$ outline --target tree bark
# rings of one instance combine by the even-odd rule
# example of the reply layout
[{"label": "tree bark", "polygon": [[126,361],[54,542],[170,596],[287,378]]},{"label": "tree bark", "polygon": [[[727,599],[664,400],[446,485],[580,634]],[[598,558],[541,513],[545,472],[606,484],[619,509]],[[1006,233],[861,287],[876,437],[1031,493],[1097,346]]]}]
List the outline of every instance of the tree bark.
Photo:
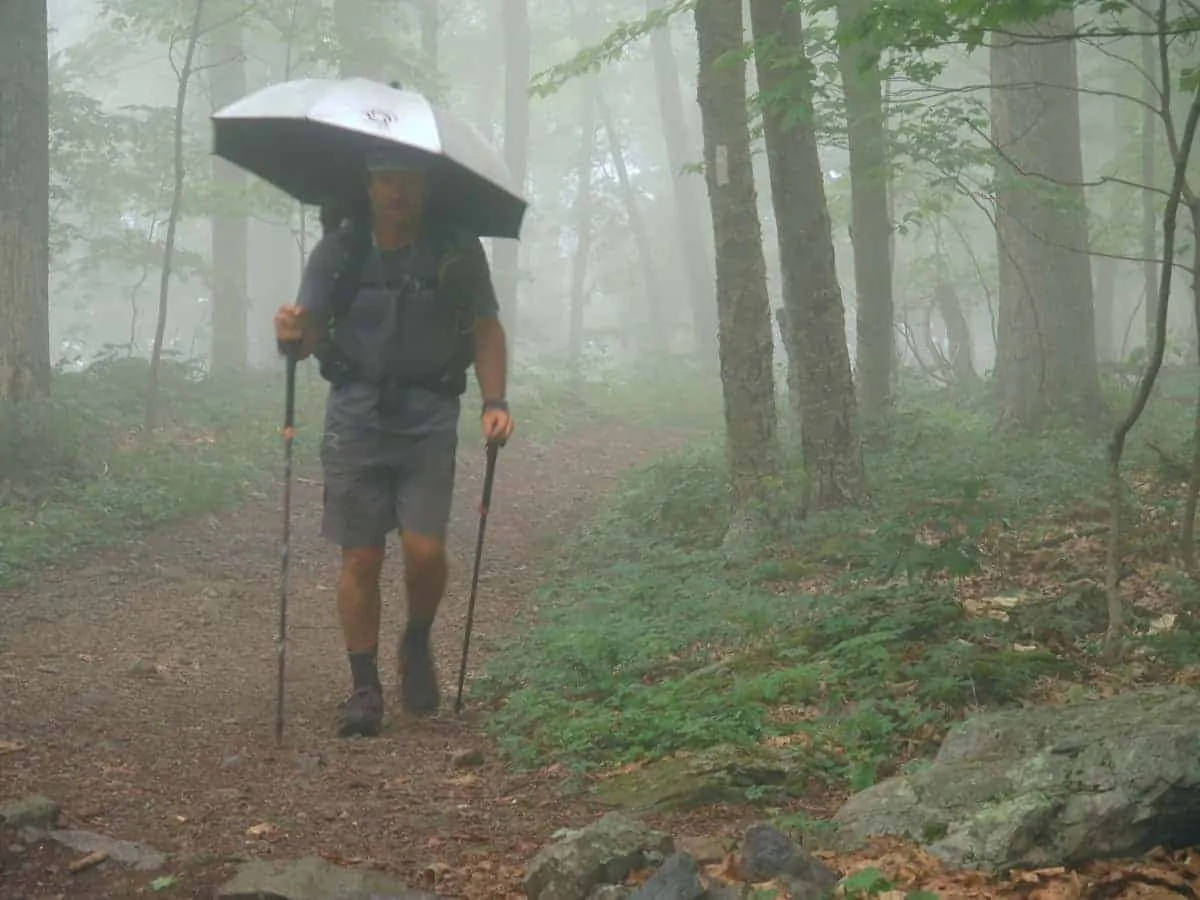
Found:
[{"label": "tree bark", "polygon": [[[846,105],[851,197],[851,235],[855,273],[858,401],[864,421],[879,421],[890,406],[895,354],[891,252],[891,211],[888,199],[889,177],[882,86],[876,49],[856,39],[839,43],[839,61]],[[870,9],[870,0],[838,0],[837,13],[840,27],[850,26]]]},{"label": "tree bark", "polygon": [[736,59],[744,50],[742,4],[725,0],[698,0],[693,11],[699,52],[697,95],[701,111],[706,182],[710,199],[716,254],[716,287],[719,325],[718,340],[730,478],[731,519],[727,541],[737,541],[757,529],[771,489],[768,483],[780,474],[772,359],[773,345],[765,263],[752,164],[746,94],[745,64]]},{"label": "tree bark", "polygon": [[0,216],[0,401],[18,402],[47,396],[51,389],[48,288],[49,270],[49,112],[47,45],[47,12],[45,0],[11,0],[0,4]]},{"label": "tree bark", "polygon": [[[524,190],[527,174],[530,121],[530,100],[528,94],[531,65],[530,29],[527,0],[495,0],[502,3],[502,21],[505,52],[505,97],[504,158],[517,187]],[[516,240],[499,239],[494,242],[494,279],[510,343],[510,354],[514,354],[519,328],[519,244]]]},{"label": "tree bark", "polygon": [[1037,33],[1070,33],[1074,17],[1069,10],[1027,27],[1028,38],[992,35],[992,129],[998,157],[995,165],[1000,297],[999,345],[996,372],[1003,417],[1011,424],[1034,429],[1059,413],[1082,423],[1095,423],[1101,408],[1086,213],[1082,187],[1082,168],[1075,46],[1073,42],[1038,40]]},{"label": "tree bark", "polygon": [[[697,360],[703,365],[717,358],[717,321],[711,241],[705,233],[706,211],[703,184],[699,178],[683,171],[691,159],[692,137],[686,121],[678,68],[668,25],[652,30],[650,38],[662,131],[671,178],[677,233],[686,281],[691,292],[690,304]],[[646,8],[649,13],[663,5],[663,0],[647,0]]]},{"label": "tree bark", "polygon": [[[245,171],[213,155],[212,174],[218,193],[219,211],[212,217],[211,230],[213,277],[212,281],[211,370],[215,372],[244,370],[248,364],[248,318],[247,253],[249,238],[248,220],[244,212],[238,210],[248,183]],[[213,26],[206,49],[211,75],[211,93],[214,110],[234,101],[246,94],[247,86],[242,22],[229,2],[208,4],[208,17]]]},{"label": "tree bark", "polygon": [[803,55],[804,37],[800,12],[785,0],[750,0],[752,26],[757,43],[755,56],[760,92],[764,97],[763,126],[782,270],[782,291],[788,328],[800,369],[797,379],[801,426],[801,442],[809,495],[807,505],[816,510],[859,504],[866,495],[866,479],[857,426],[856,398],[846,339],[843,301],[836,271],[834,248],[812,115],[813,93],[811,62]]}]

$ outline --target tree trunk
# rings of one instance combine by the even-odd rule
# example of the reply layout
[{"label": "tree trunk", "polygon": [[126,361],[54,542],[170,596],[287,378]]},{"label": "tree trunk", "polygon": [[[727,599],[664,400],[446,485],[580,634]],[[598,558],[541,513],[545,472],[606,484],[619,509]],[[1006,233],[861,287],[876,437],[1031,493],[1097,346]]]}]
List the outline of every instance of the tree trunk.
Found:
[{"label": "tree trunk", "polygon": [[629,176],[623,149],[611,110],[601,93],[597,91],[595,98],[597,107],[609,144],[610,156],[617,177],[620,197],[625,210],[642,274],[646,295],[647,330],[643,332],[643,351],[658,355],[667,351],[670,345],[664,309],[665,295],[652,255],[651,239],[639,206],[636,191]]},{"label": "tree trunk", "polygon": [[833,241],[812,114],[813,89],[811,63],[803,54],[804,40],[800,10],[788,6],[787,0],[750,0],[752,27],[757,41],[774,37],[778,45],[760,44],[755,55],[759,88],[764,100],[763,124],[782,271],[782,293],[790,335],[801,370],[796,380],[800,395],[801,442],[811,508],[822,509],[858,504],[865,498],[866,480],[856,421],[856,399],[846,340],[843,302],[836,271]]},{"label": "tree trunk", "polygon": [[[502,4],[502,19],[505,54],[505,100],[504,157],[517,188],[524,189],[527,173],[530,120],[530,100],[528,94],[531,64],[530,30],[527,0],[494,0]],[[498,238],[494,243],[495,284],[510,341],[510,354],[514,354],[519,328],[518,282],[519,278],[519,241]]]},{"label": "tree trunk", "polygon": [[[691,160],[692,138],[686,122],[678,69],[668,25],[652,30],[650,37],[662,130],[671,177],[678,239],[685,276],[691,292],[690,302],[697,360],[703,365],[716,360],[717,320],[713,281],[711,242],[705,232],[705,201],[701,179],[682,170]],[[646,0],[647,13],[662,6],[664,0]]]},{"label": "tree trunk", "polygon": [[49,118],[47,44],[47,13],[45,0],[11,0],[0,4],[0,124],[0,401],[19,401],[47,396],[51,388],[48,295],[49,261]]},{"label": "tree trunk", "polygon": [[[211,313],[212,323],[210,367],[213,372],[244,370],[248,364],[248,314],[247,255],[249,232],[247,216],[239,211],[248,182],[244,171],[214,155],[212,159],[212,174],[218,193],[219,211],[213,216],[211,228],[213,280]],[[209,4],[209,19],[213,24],[207,48],[207,65],[211,67],[211,98],[215,110],[246,95],[247,86],[242,23],[231,3]]]},{"label": "tree trunk", "polygon": [[[839,42],[839,61],[846,105],[851,195],[851,235],[855,273],[858,400],[864,421],[879,421],[891,404],[891,383],[895,357],[891,254],[891,213],[888,197],[889,178],[886,145],[885,118],[877,51],[860,40]],[[870,0],[838,0],[837,12],[840,27],[847,28],[869,10]]]},{"label": "tree trunk", "polygon": [[972,339],[969,324],[964,314],[957,292],[951,283],[940,277],[934,289],[934,303],[945,326],[948,346],[948,360],[955,385],[959,387],[969,387],[978,379],[974,364]]},{"label": "tree trunk", "polygon": [[[1157,252],[1157,217],[1153,190],[1156,178],[1155,138],[1158,121],[1156,113],[1161,101],[1158,95],[1156,74],[1159,69],[1156,40],[1152,33],[1148,33],[1140,38],[1142,78],[1141,164],[1142,199],[1142,242],[1144,306],[1147,350],[1153,345],[1156,325],[1159,276],[1155,260]],[[1147,32],[1152,32],[1159,26],[1151,16],[1143,16]]]},{"label": "tree trunk", "polygon": [[168,310],[171,275],[178,221],[181,213],[185,177],[184,142],[185,111],[189,84],[192,76],[204,9],[206,0],[196,0],[187,38],[183,62],[178,72],[173,135],[173,181],[172,196],[164,241],[155,336],[152,348],[145,415],[145,429],[149,431],[157,427],[159,420],[158,400],[161,360]]},{"label": "tree trunk", "polygon": [[772,358],[773,346],[765,264],[751,157],[744,63],[731,64],[729,57],[739,57],[744,51],[742,4],[723,0],[698,0],[693,11],[699,54],[697,94],[701,111],[706,182],[710,199],[716,252],[716,284],[719,326],[718,341],[730,477],[731,518],[727,541],[737,541],[755,531],[780,468]]},{"label": "tree trunk", "polygon": [[[999,151],[995,166],[1000,297],[999,343],[996,370],[1003,417],[1012,424],[1033,429],[1060,412],[1082,423],[1095,422],[1101,409],[1085,202],[1081,186],[1082,171],[1075,43],[995,34],[991,54],[993,139]],[[1028,27],[1027,34],[1068,33],[1073,29],[1073,13],[1066,11]]]},{"label": "tree trunk", "polygon": [[586,277],[592,242],[592,202],[593,198],[592,175],[595,155],[596,133],[596,106],[598,86],[598,75],[584,75],[580,87],[580,107],[579,116],[580,148],[576,167],[577,189],[575,205],[574,226],[576,244],[571,265],[570,305],[568,339],[568,355],[572,371],[577,375],[581,374],[584,336],[584,317],[587,300]]}]

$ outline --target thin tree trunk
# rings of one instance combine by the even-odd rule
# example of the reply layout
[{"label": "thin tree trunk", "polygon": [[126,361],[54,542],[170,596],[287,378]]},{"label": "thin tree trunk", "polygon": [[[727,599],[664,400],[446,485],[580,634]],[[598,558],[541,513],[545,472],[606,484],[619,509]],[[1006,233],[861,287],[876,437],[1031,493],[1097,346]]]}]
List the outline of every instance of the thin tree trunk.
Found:
[{"label": "thin tree trunk", "polygon": [[[695,175],[683,171],[691,159],[692,138],[685,117],[679,74],[668,25],[652,30],[650,38],[662,131],[671,178],[677,232],[685,278],[691,292],[690,303],[697,361],[703,365],[716,360],[717,322],[711,239],[705,234],[704,183]],[[649,13],[663,5],[663,0],[646,0],[646,8]]]},{"label": "thin tree trunk", "polygon": [[576,165],[577,190],[575,204],[574,225],[576,244],[571,270],[568,354],[572,370],[577,377],[581,372],[584,336],[584,318],[587,299],[586,278],[592,243],[592,203],[593,197],[592,174],[596,146],[596,108],[598,85],[598,75],[584,75],[580,89],[579,131],[580,135],[579,155]]},{"label": "thin tree trunk", "polygon": [[[212,174],[219,196],[220,210],[213,216],[211,226],[213,281],[210,367],[213,372],[244,370],[248,364],[248,316],[247,257],[249,229],[247,216],[233,208],[241,204],[248,182],[244,171],[214,155],[212,159]],[[214,109],[232,102],[246,94],[247,86],[242,23],[227,2],[209,4],[208,18],[214,24],[207,50],[207,63],[211,73],[211,93]]]},{"label": "thin tree trunk", "polygon": [[766,272],[751,155],[744,62],[730,63],[745,51],[741,4],[724,0],[697,0],[693,11],[699,52],[697,94],[701,111],[706,182],[711,205],[716,255],[716,277],[719,320],[719,349],[730,476],[731,519],[726,541],[731,545],[754,533],[761,522],[771,490],[770,483],[779,476],[779,456],[772,357],[773,345]]},{"label": "thin tree trunk", "polygon": [[[1155,76],[1159,68],[1154,37],[1151,33],[1141,37],[1142,98],[1141,145],[1141,181],[1145,188],[1142,193],[1142,241],[1144,308],[1146,328],[1146,348],[1153,346],[1157,315],[1158,268],[1155,260],[1157,253],[1157,219],[1153,189],[1156,181],[1155,136],[1158,123],[1156,112],[1160,104]],[[1152,16],[1145,16],[1146,29],[1149,33],[1158,27]]]},{"label": "thin tree trunk", "polygon": [[755,54],[760,93],[764,98],[763,125],[782,269],[783,295],[791,337],[799,360],[801,440],[810,508],[823,509],[859,504],[866,496],[866,476],[858,433],[855,391],[846,341],[844,312],[813,118],[813,87],[810,61],[804,56],[804,38],[800,12],[785,0],[749,0],[755,39],[762,41]]},{"label": "thin tree trunk", "polygon": [[163,345],[168,312],[170,285],[176,233],[181,212],[185,176],[184,149],[184,124],[187,96],[200,34],[205,0],[196,0],[187,40],[184,58],[178,74],[173,137],[173,170],[174,176],[171,204],[166,226],[155,335],[151,357],[145,419],[145,430],[149,431],[157,427],[159,420],[159,378]]},{"label": "thin tree trunk", "polygon": [[[502,4],[502,19],[505,53],[505,100],[504,155],[508,167],[518,189],[524,189],[527,174],[530,121],[530,100],[528,94],[531,65],[530,29],[527,0],[493,0]],[[494,248],[495,283],[510,342],[510,355],[515,354],[519,325],[519,284],[520,246],[515,240],[495,240]]]},{"label": "thin tree trunk", "polygon": [[[858,403],[865,422],[879,421],[891,404],[891,385],[895,352],[891,260],[891,212],[889,204],[885,120],[877,51],[860,40],[839,43],[839,61],[846,105],[851,193],[851,234],[855,272]],[[870,0],[838,0],[838,25],[847,29],[869,10]]]},{"label": "thin tree trunk", "polygon": [[644,343],[646,351],[662,353],[669,348],[669,339],[663,307],[665,297],[651,251],[651,239],[639,206],[637,195],[629,174],[619,134],[610,108],[601,92],[596,91],[596,104],[609,144],[609,152],[617,177],[621,200],[625,210],[643,277],[643,282],[646,294],[646,310],[649,330]]},{"label": "thin tree trunk", "polygon": [[0,4],[0,401],[16,402],[48,396],[51,389],[48,293],[49,267],[49,114],[47,44],[47,13],[45,0],[9,0]]}]

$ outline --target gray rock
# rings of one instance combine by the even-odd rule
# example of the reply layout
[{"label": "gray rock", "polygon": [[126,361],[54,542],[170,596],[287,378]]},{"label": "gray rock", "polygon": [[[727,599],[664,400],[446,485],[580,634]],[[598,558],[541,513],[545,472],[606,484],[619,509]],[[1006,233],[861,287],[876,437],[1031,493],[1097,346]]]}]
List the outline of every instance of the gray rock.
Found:
[{"label": "gray rock", "polygon": [[0,805],[0,820],[6,826],[15,830],[26,828],[43,829],[52,827],[56,823],[60,810],[58,804],[50,798],[40,795],[31,795],[14,802]]},{"label": "gray rock", "polygon": [[790,837],[774,826],[764,823],[754,823],[746,829],[738,861],[738,872],[746,882],[755,883],[783,879],[793,900],[808,900],[823,897],[839,882],[840,876],[797,845]]},{"label": "gray rock", "polygon": [[669,835],[652,830],[643,824],[617,813],[609,813],[586,828],[567,832],[559,841],[542,849],[529,863],[524,881],[525,894],[533,900],[586,900],[596,886],[606,884],[620,884],[633,870],[643,867],[654,852],[666,856],[674,852],[674,841]]},{"label": "gray rock", "polygon": [[64,846],[83,854],[98,852],[105,852],[109,859],[139,871],[156,871],[166,864],[166,858],[164,854],[144,844],[121,840],[84,830],[55,830],[48,832],[47,837]]},{"label": "gray rock", "polygon": [[890,778],[850,798],[834,818],[836,833],[822,842],[836,849],[848,849],[875,835],[896,835],[923,843],[930,852],[951,866],[999,871],[1011,867],[1068,866],[1097,857],[1136,856],[1157,845],[1186,846],[1200,838],[1200,693],[1188,688],[1165,687],[1135,691],[1108,699],[1061,707],[1008,711],[977,716],[951,730],[932,765],[918,773]]},{"label": "gray rock", "polygon": [[587,900],[627,900],[630,896],[633,890],[623,885],[607,884],[595,887],[588,896]]},{"label": "gray rock", "polygon": [[394,877],[374,870],[339,867],[318,857],[306,857],[289,861],[257,860],[241,865],[233,877],[217,891],[217,900],[443,900],[436,895],[422,891],[413,891]]},{"label": "gray rock", "polygon": [[668,857],[654,875],[631,894],[629,900],[699,900],[705,893],[705,888],[700,879],[700,869],[695,860],[687,853],[677,852]]}]

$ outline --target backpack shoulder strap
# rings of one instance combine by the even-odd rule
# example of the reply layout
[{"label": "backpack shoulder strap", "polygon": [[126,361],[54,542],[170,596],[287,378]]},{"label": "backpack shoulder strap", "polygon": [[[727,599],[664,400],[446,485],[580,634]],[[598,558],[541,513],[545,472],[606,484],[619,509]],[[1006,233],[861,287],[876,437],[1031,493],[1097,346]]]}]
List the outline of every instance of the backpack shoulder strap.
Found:
[{"label": "backpack shoulder strap", "polygon": [[370,229],[363,223],[349,219],[342,222],[333,233],[333,238],[337,241],[339,257],[337,266],[334,271],[331,287],[331,318],[335,322],[344,315],[352,304],[358,292],[362,268],[370,247]]}]

